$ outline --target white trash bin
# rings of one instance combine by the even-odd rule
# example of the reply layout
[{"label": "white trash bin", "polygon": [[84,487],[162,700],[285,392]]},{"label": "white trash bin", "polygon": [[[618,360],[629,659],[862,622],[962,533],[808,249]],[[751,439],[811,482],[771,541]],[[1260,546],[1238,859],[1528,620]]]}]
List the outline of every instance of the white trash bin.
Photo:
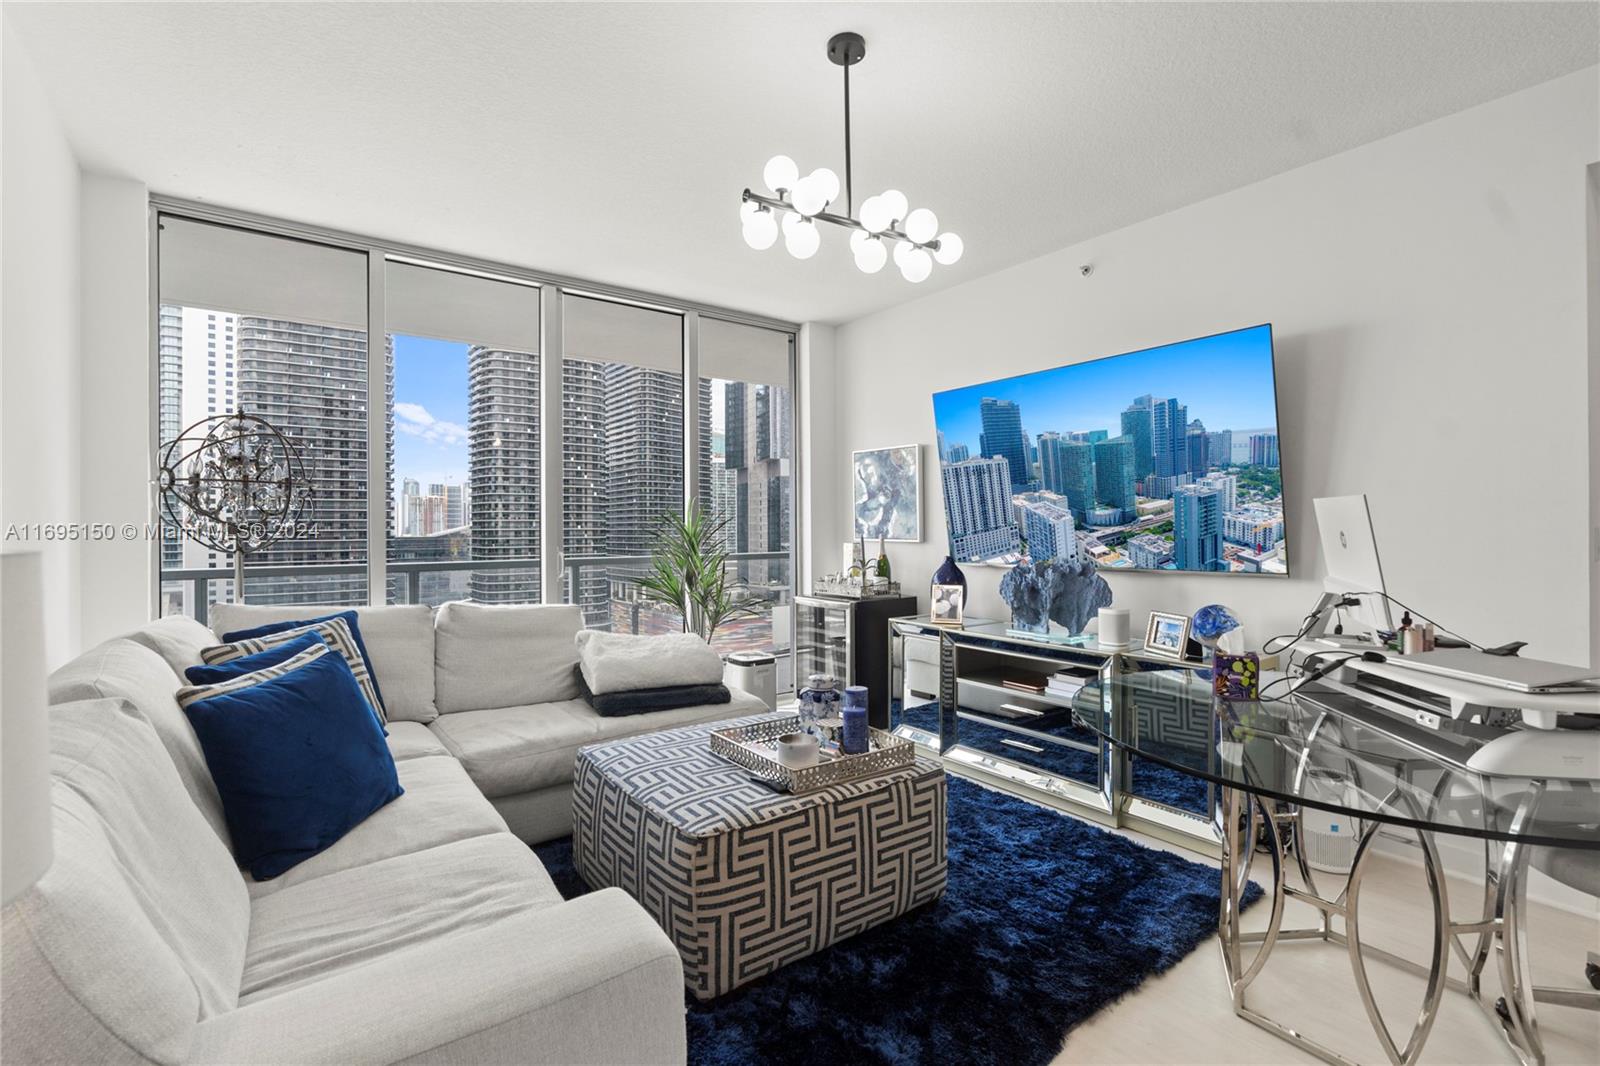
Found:
[{"label": "white trash bin", "polygon": [[769,653],[747,652],[736,652],[728,655],[725,660],[724,683],[731,688],[736,688],[760,699],[769,710],[776,710],[776,657]]}]

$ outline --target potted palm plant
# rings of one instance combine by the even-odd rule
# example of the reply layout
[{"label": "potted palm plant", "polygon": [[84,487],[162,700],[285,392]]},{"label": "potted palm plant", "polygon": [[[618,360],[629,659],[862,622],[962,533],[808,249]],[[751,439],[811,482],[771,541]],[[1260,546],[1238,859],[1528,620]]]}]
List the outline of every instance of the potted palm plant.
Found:
[{"label": "potted palm plant", "polygon": [[650,572],[638,581],[639,590],[649,599],[676,607],[681,612],[684,631],[698,634],[709,643],[719,628],[731,619],[756,614],[756,606],[736,600],[735,593],[742,585],[728,578],[729,554],[722,545],[729,518],[710,516],[695,502],[682,514],[666,514],[652,554]]}]

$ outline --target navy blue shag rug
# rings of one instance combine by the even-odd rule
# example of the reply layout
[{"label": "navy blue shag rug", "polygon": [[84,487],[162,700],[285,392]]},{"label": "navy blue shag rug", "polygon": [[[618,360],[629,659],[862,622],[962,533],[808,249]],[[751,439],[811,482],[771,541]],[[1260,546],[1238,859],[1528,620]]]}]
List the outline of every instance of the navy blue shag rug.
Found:
[{"label": "navy blue shag rug", "polygon": [[[1060,1050],[1063,1034],[1152,975],[1168,970],[1216,931],[1219,872],[1168,852],[1154,850],[1042,807],[951,776],[948,801],[948,886],[944,897],[705,1004],[686,996],[690,1066],[817,1066],[821,1064],[1045,1064]],[[590,891],[573,870],[570,837],[534,849],[566,899]],[[1246,905],[1262,894],[1252,883]]]}]

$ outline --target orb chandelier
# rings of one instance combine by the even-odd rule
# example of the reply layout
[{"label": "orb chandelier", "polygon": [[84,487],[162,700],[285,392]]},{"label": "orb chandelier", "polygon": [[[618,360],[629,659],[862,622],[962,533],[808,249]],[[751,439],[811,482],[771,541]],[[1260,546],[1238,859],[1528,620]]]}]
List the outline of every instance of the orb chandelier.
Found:
[{"label": "orb chandelier", "polygon": [[302,457],[294,442],[266,420],[239,409],[235,413],[204,418],[185,429],[163,449],[158,485],[166,515],[179,531],[206,547],[234,555],[235,602],[244,602],[244,569],[246,556],[279,541],[303,535],[301,518],[312,502],[313,493]]},{"label": "orb chandelier", "polygon": [[[826,47],[829,59],[843,69],[845,154],[843,183],[833,170],[821,166],[802,177],[794,160],[784,154],[772,157],[763,168],[763,181],[771,196],[744,189],[740,211],[744,239],[751,248],[762,251],[774,246],[781,231],[786,249],[797,259],[809,259],[822,244],[818,222],[848,228],[850,247],[857,267],[868,275],[880,271],[891,256],[904,279],[917,284],[930,276],[934,264],[952,265],[960,259],[965,248],[959,235],[940,231],[936,213],[925,207],[911,208],[905,194],[893,188],[865,199],[856,218],[853,204],[850,117],[850,68],[866,57],[865,40],[860,34],[848,32],[834,35]],[[843,194],[843,213],[830,211]]]}]

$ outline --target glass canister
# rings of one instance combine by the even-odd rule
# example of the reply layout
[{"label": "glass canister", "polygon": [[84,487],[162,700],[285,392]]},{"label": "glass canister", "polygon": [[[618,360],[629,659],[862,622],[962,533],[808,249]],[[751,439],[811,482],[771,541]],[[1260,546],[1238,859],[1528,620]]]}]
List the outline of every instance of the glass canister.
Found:
[{"label": "glass canister", "polygon": [[806,685],[797,695],[799,715],[804,732],[819,733],[817,723],[835,713],[834,702],[838,696],[834,680],[825,674],[817,673],[808,676]]}]

